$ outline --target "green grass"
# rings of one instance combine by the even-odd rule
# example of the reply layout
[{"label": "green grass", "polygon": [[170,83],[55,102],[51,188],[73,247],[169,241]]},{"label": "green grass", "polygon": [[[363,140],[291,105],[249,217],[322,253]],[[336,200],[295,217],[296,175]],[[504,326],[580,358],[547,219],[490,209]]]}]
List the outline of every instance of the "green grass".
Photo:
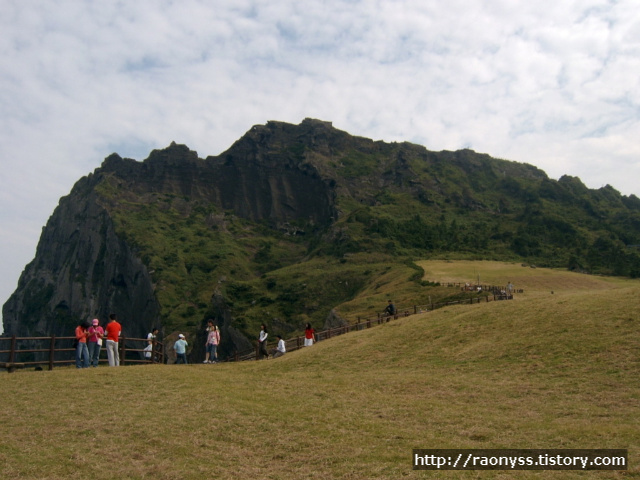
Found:
[{"label": "green grass", "polygon": [[[235,364],[175,366],[163,365],[83,370],[60,368],[50,372],[21,371],[0,376],[1,398],[0,474],[2,478],[58,479],[63,478],[197,479],[206,478],[322,479],[473,478],[596,478],[601,479],[640,478],[640,342],[638,282],[581,276],[585,282],[595,280],[590,289],[563,272],[522,269],[500,273],[497,264],[491,264],[496,276],[523,272],[520,281],[541,273],[560,293],[530,287],[512,301],[451,307],[394,321],[382,326],[333,338],[275,360]],[[630,469],[626,472],[439,472],[420,472],[411,470],[412,448],[629,448]],[[453,278],[471,265],[441,263],[431,269]]]}]

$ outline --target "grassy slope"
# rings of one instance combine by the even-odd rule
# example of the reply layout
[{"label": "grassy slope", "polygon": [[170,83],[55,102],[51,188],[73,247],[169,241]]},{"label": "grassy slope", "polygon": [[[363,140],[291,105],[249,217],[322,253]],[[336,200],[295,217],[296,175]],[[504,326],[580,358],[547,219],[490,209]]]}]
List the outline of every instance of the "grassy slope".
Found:
[{"label": "grassy slope", "polygon": [[623,478],[618,472],[412,472],[411,448],[628,448],[631,467],[625,478],[640,478],[640,380],[639,282],[485,263],[431,262],[424,265],[427,280],[472,280],[478,268],[483,282],[506,277],[525,292],[513,301],[453,307],[402,319],[379,327],[338,337],[274,361],[212,366],[158,366],[80,371],[60,368],[52,372],[22,372],[0,376],[3,398],[0,419],[4,434],[0,440],[0,477],[5,478],[269,478],[273,479],[314,478],[387,479],[412,478]]}]

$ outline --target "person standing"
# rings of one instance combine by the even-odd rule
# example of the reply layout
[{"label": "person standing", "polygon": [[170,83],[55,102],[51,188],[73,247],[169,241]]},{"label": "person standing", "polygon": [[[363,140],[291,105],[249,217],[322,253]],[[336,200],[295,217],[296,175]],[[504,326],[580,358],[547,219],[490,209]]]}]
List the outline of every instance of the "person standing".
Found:
[{"label": "person standing", "polygon": [[186,340],[185,335],[179,333],[179,337],[174,345],[174,349],[176,353],[176,364],[182,363],[187,364],[187,356],[186,351],[188,344]]},{"label": "person standing", "polygon": [[110,367],[116,367],[120,365],[119,352],[118,348],[119,344],[119,339],[122,329],[121,325],[117,320],[117,314],[109,314],[109,322],[105,328],[107,336],[106,346],[108,361]]},{"label": "person standing", "polygon": [[205,359],[203,363],[215,363],[217,360],[217,347],[220,342],[220,335],[219,331],[216,326],[213,322],[213,320],[209,320],[207,330],[208,333],[205,348],[206,346],[206,355]]},{"label": "person standing", "polygon": [[269,354],[267,350],[267,341],[268,333],[267,328],[265,324],[261,324],[261,329],[258,340],[258,348],[259,346],[258,354],[258,358],[261,359],[265,357],[268,359]]},{"label": "person standing", "polygon": [[305,347],[313,345],[313,344],[316,340],[315,330],[311,327],[310,323],[307,323],[305,329],[305,334],[304,345]]},{"label": "person standing", "polygon": [[209,360],[212,363],[216,363],[218,362],[218,358],[217,347],[220,345],[221,339],[220,329],[214,324],[213,329],[214,327],[215,335],[213,339],[214,343],[214,347],[212,353],[213,358]]},{"label": "person standing", "polygon": [[87,342],[90,361],[90,365],[93,367],[97,367],[99,362],[99,358],[104,335],[104,330],[99,324],[99,319],[93,319],[92,324],[88,332],[89,334]]},{"label": "person standing", "polygon": [[89,335],[88,326],[89,328],[88,322],[82,322],[76,327],[75,332],[75,336],[77,344],[76,351],[76,368],[88,368],[90,363],[89,357],[89,353],[87,345],[87,339]]},{"label": "person standing", "polygon": [[[148,344],[144,349],[144,356],[146,360],[151,360],[153,356],[154,345],[158,334],[158,327],[153,327],[152,331],[148,334],[147,339]],[[157,361],[156,357],[152,361]]]},{"label": "person standing", "polygon": [[207,331],[207,337],[205,343],[205,360],[202,362],[206,364],[210,363],[211,353],[211,343],[213,328],[213,320],[209,319],[207,322],[206,333]]}]

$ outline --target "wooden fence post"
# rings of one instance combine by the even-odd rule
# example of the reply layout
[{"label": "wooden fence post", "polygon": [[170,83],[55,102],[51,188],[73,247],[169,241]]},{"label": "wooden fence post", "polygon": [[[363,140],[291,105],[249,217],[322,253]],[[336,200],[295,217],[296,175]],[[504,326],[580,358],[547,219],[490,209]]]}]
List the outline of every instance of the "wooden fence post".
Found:
[{"label": "wooden fence post", "polygon": [[15,358],[16,342],[16,337],[17,336],[13,335],[11,341],[10,353],[9,358],[9,363],[14,363]]},{"label": "wooden fence post", "polygon": [[49,359],[49,371],[53,370],[54,363],[55,347],[55,336],[54,334],[51,338],[50,344]]},{"label": "wooden fence post", "polygon": [[119,339],[119,345],[118,347],[120,351],[119,353],[120,361],[120,365],[124,365],[125,363],[126,350],[125,347],[125,342],[126,338],[123,334]]}]

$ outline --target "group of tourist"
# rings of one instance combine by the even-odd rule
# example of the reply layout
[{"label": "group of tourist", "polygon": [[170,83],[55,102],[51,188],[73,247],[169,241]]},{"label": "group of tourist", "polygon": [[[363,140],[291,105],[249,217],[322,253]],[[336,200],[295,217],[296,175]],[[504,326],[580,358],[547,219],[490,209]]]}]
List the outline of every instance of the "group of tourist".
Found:
[{"label": "group of tourist", "polygon": [[[268,330],[265,324],[261,324],[261,329],[258,338],[258,359],[278,358],[286,353],[286,345],[284,340],[281,335],[275,335],[278,339],[277,346],[273,348],[269,353],[267,349]],[[315,331],[308,322],[305,327],[305,334],[304,345],[305,347],[313,345],[316,340]]]},{"label": "group of tourist", "polygon": [[104,329],[100,324],[99,319],[95,319],[91,322],[83,322],[78,325],[75,330],[76,354],[76,368],[82,368],[97,367],[104,337],[106,337],[106,348],[109,366],[119,366],[120,362],[118,347],[119,340],[122,330],[116,314],[109,314],[109,321]]},{"label": "group of tourist", "polygon": [[[205,355],[204,364],[213,364],[218,363],[218,347],[221,342],[221,335],[219,329],[212,319],[208,320],[206,329],[207,335],[205,346]],[[276,335],[277,340],[277,345],[270,352],[267,350],[268,334],[268,330],[266,324],[261,324],[261,329],[258,338],[258,359],[278,358],[286,353],[286,345],[284,340],[281,335]],[[176,356],[175,364],[188,364],[187,355],[188,343],[185,335],[181,333],[173,346]],[[316,340],[315,331],[308,322],[305,328],[305,333],[304,346],[311,346]]]},{"label": "group of tourist", "polygon": [[[205,344],[205,352],[206,350],[204,364],[213,364],[218,362],[218,357],[217,348],[220,343],[221,339],[220,331],[212,319],[208,319],[206,328],[207,336]],[[188,343],[184,334],[180,333],[176,341],[173,346],[176,356],[175,364],[188,364],[187,353]]]},{"label": "group of tourist", "polygon": [[[118,344],[122,329],[116,314],[111,314],[105,329],[100,324],[99,319],[94,319],[91,323],[83,322],[77,326],[75,331],[76,343],[76,368],[97,367],[104,337],[106,337],[106,347],[109,366],[120,366]],[[262,324],[258,339],[258,355],[260,359],[276,358],[286,354],[286,344],[281,335],[275,335],[278,339],[277,345],[268,353],[267,348],[268,330],[265,324]],[[221,341],[220,331],[211,318],[207,323],[207,337],[205,346],[206,354],[203,363],[208,364],[218,363],[218,347]],[[188,343],[184,334],[180,333],[173,347],[176,354],[176,364],[187,364],[187,353]],[[143,352],[145,359],[151,359],[153,352],[153,346],[159,330],[155,327],[147,338],[148,345],[144,348]],[[304,347],[311,346],[316,340],[315,331],[308,322],[305,328]]]}]

